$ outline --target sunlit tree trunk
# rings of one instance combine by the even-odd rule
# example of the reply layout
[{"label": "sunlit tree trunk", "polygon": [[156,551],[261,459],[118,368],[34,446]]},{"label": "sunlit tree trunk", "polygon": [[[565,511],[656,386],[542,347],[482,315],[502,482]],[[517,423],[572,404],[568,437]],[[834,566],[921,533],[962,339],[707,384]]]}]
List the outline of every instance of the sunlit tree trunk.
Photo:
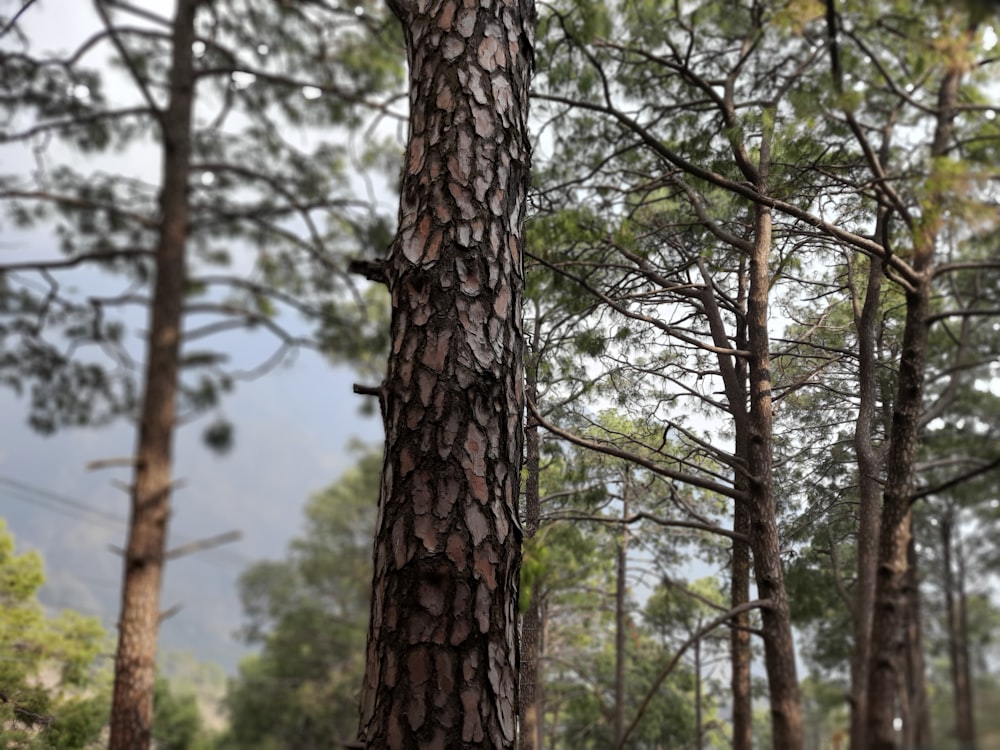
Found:
[{"label": "sunlit tree trunk", "polygon": [[515,742],[518,676],[518,585],[520,534],[516,508],[522,458],[523,406],[521,309],[525,202],[529,179],[527,116],[533,10],[530,0],[488,0],[478,3],[393,0],[391,6],[404,28],[410,73],[410,124],[401,192],[398,233],[384,268],[392,302],[391,349],[381,396],[386,432],[385,462],[375,543],[373,590],[366,675],[363,687],[360,738],[370,750],[512,748]]},{"label": "sunlit tree trunk", "polygon": [[160,594],[166,548],[172,478],[172,458],[185,275],[185,258],[189,209],[188,186],[191,156],[192,107],[195,84],[192,47],[197,0],[179,0],[173,28],[169,102],[161,117],[164,161],[160,199],[161,221],[149,331],[149,343],[131,499],[129,532],[124,558],[123,586],[110,725],[109,750],[143,750],[150,747]]}]

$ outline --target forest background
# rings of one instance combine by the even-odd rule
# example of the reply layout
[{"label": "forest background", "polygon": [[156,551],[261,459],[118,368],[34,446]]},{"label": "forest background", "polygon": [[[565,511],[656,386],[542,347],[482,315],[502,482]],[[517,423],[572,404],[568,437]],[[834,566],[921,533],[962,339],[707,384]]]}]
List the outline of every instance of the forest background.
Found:
[{"label": "forest background", "polygon": [[[639,64],[629,57],[631,51],[606,41],[617,21],[600,5],[579,4],[546,18],[552,49],[547,49],[545,59],[551,63],[543,73],[539,86],[549,85],[547,100],[542,94],[539,123],[545,122],[536,152],[540,175],[535,181],[543,186],[534,209],[538,212],[536,242],[539,244],[530,265],[553,272],[550,280],[539,282],[527,318],[538,326],[554,314],[571,331],[560,333],[557,324],[552,330],[561,337],[557,356],[544,361],[551,382],[535,382],[558,396],[556,413],[563,420],[562,426],[603,445],[617,445],[619,450],[638,451],[640,458],[658,443],[660,453],[668,443],[668,430],[652,428],[641,421],[644,410],[648,416],[679,398],[665,383],[679,383],[677,375],[663,375],[671,366],[698,372],[711,372],[712,366],[703,363],[698,368],[673,351],[663,361],[657,362],[657,354],[648,358],[662,343],[638,329],[639,324],[648,324],[681,340],[692,333],[686,323],[657,319],[642,308],[648,304],[666,305],[672,312],[680,309],[682,297],[670,298],[674,284],[658,279],[639,251],[647,252],[646,240],[660,239],[677,254],[674,260],[691,272],[698,264],[685,255],[691,248],[685,244],[682,222],[670,212],[678,211],[678,201],[686,198],[697,212],[700,231],[707,231],[718,242],[739,248],[746,240],[727,225],[740,223],[735,217],[741,209],[733,207],[735,198],[701,186],[694,190],[676,172],[659,185],[642,184],[643,176],[639,183],[628,182],[648,168],[641,158],[630,160],[635,145],[623,146],[610,154],[593,149],[594,133],[604,133],[598,143],[614,143],[619,136],[597,117],[608,116],[641,140],[641,132],[609,103],[618,94],[630,112],[633,105],[639,113],[644,108],[629,99],[638,95],[629,87],[643,87],[643,74],[601,80],[604,68],[621,66],[619,73]],[[180,492],[175,506],[180,537],[186,519],[184,491],[212,501],[198,500],[188,532],[192,538],[226,530],[232,526],[240,527],[246,538],[242,544],[228,551],[205,552],[203,557],[171,563],[168,580],[190,580],[196,576],[203,604],[198,606],[199,616],[208,612],[208,601],[221,611],[219,595],[206,585],[208,576],[201,572],[184,574],[200,565],[212,565],[208,560],[230,568],[249,557],[280,555],[289,536],[298,523],[298,514],[291,511],[309,492],[321,486],[347,462],[347,450],[341,432],[346,416],[356,413],[357,404],[346,394],[351,377],[328,377],[305,355],[307,371],[302,376],[299,368],[241,386],[219,407],[237,423],[235,448],[227,459],[209,458],[200,445],[196,427],[181,444],[179,474],[190,482],[190,489]],[[837,523],[847,523],[844,517],[837,516],[837,498],[851,485],[849,471],[836,477],[838,462],[850,463],[842,456],[819,473],[831,481],[812,483],[807,475],[791,473],[784,478],[794,482],[799,492],[828,493],[829,503],[821,503],[824,513],[818,514],[814,503],[791,502],[778,520],[783,524],[781,532],[793,540],[783,553],[788,568],[793,615],[798,618],[800,653],[815,682],[802,684],[812,691],[808,699],[815,704],[816,743],[831,741],[844,719],[838,696],[836,664],[843,665],[846,623],[836,614],[838,606],[815,594],[824,581],[831,592],[838,578],[836,556],[850,546],[851,530]],[[816,415],[833,413],[830,402],[823,398],[843,399],[849,388],[837,395],[837,386],[822,394],[829,384],[850,382],[850,357],[834,357],[820,361],[818,352],[848,349],[835,337],[844,335],[836,316],[847,314],[833,303],[807,310],[801,291],[817,280],[819,289],[826,289],[811,299],[823,299],[849,287],[838,285],[842,280],[835,271],[830,278],[807,279],[813,273],[823,274],[834,265],[809,239],[801,240],[801,246],[782,247],[772,272],[783,314],[775,320],[793,330],[798,323],[802,327],[794,335],[803,337],[783,342],[796,348],[802,359],[787,367],[789,394],[814,385],[819,395],[797,399],[789,396],[781,407],[781,413],[798,409],[786,418],[793,431],[811,429],[821,435],[838,435],[826,445],[847,445],[846,433],[836,434],[842,423],[825,421]],[[556,469],[554,477],[568,465],[581,473],[552,480],[564,483],[562,487],[549,487],[557,506],[549,518],[560,517],[553,529],[559,529],[578,516],[580,539],[569,538],[551,554],[567,553],[572,558],[604,560],[606,565],[590,572],[598,577],[566,584],[558,595],[568,596],[579,614],[581,602],[572,598],[583,594],[591,587],[612,592],[613,560],[619,558],[625,546],[610,516],[623,513],[622,503],[626,501],[621,489],[634,480],[651,494],[646,500],[629,498],[628,502],[639,503],[640,512],[648,515],[657,507],[655,497],[665,490],[640,468],[634,478],[624,466],[584,457],[549,441],[548,465]],[[62,472],[86,462],[121,453],[122,450],[107,450],[112,441],[120,445],[129,438],[112,434],[109,430],[87,432],[82,448],[74,445],[64,460],[54,448],[63,435],[48,439],[44,459],[39,459],[33,438],[7,442],[12,446],[4,454],[4,466],[17,467],[17,473],[6,472],[5,492],[15,493],[19,501],[29,498],[45,502],[38,490],[56,491],[63,497],[47,499],[50,508],[57,508],[56,514],[74,513],[95,522],[95,529],[111,521],[100,513],[115,513],[114,491],[107,490],[106,479],[69,474],[63,484],[52,484],[53,465]],[[644,595],[627,604],[636,650],[644,648],[644,638],[667,650],[682,641],[675,630],[690,625],[690,605],[674,612],[668,593],[685,583],[677,579],[676,571],[685,569],[684,559],[697,555],[722,566],[726,555],[719,543],[705,542],[702,538],[677,537],[663,544],[659,533],[648,529],[630,531],[639,541],[628,548],[645,545],[645,553],[629,566],[633,593],[642,591]],[[558,672],[565,695],[561,704],[553,692],[552,706],[566,705],[567,723],[561,724],[556,716],[550,716],[554,726],[566,729],[559,741],[571,742],[573,737],[587,737],[599,747],[604,731],[620,732],[614,725],[618,719],[601,701],[614,691],[609,657],[624,648],[614,639],[610,600],[604,602],[603,614],[567,624],[571,632],[566,643],[579,646],[592,660],[585,662],[599,679],[589,681],[587,675]],[[968,139],[962,146],[974,154],[963,159],[961,176],[949,175],[949,189],[967,180],[973,187],[956,191],[970,203],[950,207],[956,216],[963,217],[955,229],[949,229],[949,253],[966,244],[985,259],[995,258],[995,196],[990,191],[990,180],[995,181],[989,170],[995,167],[995,107],[989,104],[988,94],[977,100],[970,87],[965,118],[980,118],[976,123],[968,123]],[[973,498],[951,497],[947,502],[948,513],[958,513],[958,520],[945,514],[950,519],[950,529],[957,526],[965,538],[964,547],[969,552],[965,595],[979,619],[975,623],[978,679],[986,696],[995,690],[995,662],[988,647],[996,615],[991,599],[995,588],[994,560],[989,554],[976,555],[978,533],[988,535],[996,516],[994,484],[977,485]],[[965,338],[965,328],[956,339],[960,346],[975,347],[978,354],[967,362],[953,360],[968,374],[963,382],[948,377],[953,371],[947,364],[939,365],[941,381],[946,385],[936,395],[955,397],[948,403],[938,399],[943,409],[948,406],[956,410],[952,414],[943,411],[936,417],[941,421],[927,420],[943,438],[941,426],[958,428],[947,439],[980,441],[988,447],[994,440],[995,325],[988,323]],[[44,549],[51,562],[57,585],[50,590],[49,601],[54,604],[73,591],[105,586],[114,579],[115,557],[95,555],[93,538],[85,542],[80,530],[89,522],[74,525],[71,533],[54,517],[44,522],[19,519],[16,511],[5,515],[20,538]],[[712,467],[718,455],[708,450],[700,454],[704,434],[724,449],[729,439],[725,427],[710,426],[712,410],[718,405],[700,385],[681,382],[681,389],[706,400],[702,403],[705,413],[688,423],[676,416],[666,418],[675,435],[669,437],[689,457],[681,461],[707,476],[720,476],[719,469]],[[806,46],[823,32],[823,6],[815,3],[786,3],[766,17],[766,22],[790,39],[800,40]],[[672,484],[666,497],[680,507],[707,501],[699,513],[704,526],[726,516],[720,500],[676,493]],[[790,154],[801,148],[818,172],[836,169],[823,162],[824,155],[809,151],[808,136],[793,127],[777,136]],[[926,604],[929,656],[945,652],[947,637],[934,646],[932,639],[944,637],[937,631],[946,629],[941,623],[947,618],[932,593]],[[970,294],[986,313],[996,288],[986,270],[981,286],[974,293],[959,284],[948,292],[963,300]],[[761,148],[753,144],[761,132],[774,135],[775,123],[766,114],[757,122],[752,117],[744,124],[751,151]],[[890,371],[899,348],[892,342],[893,316],[886,312],[884,336],[881,340],[887,371]],[[831,206],[849,211],[862,210],[852,203],[856,197],[860,202],[870,198],[863,187],[852,194],[844,177],[843,196]],[[263,488],[256,472],[238,470],[241,457],[247,460],[247,467],[260,465],[259,456],[266,456],[273,469],[264,473],[274,489]],[[718,718],[693,718],[700,738],[704,727],[712,726],[713,736],[705,741],[724,742],[725,733]],[[649,20],[643,14],[660,10],[656,5],[640,8],[628,20],[634,39],[642,41],[643,31],[635,26]],[[978,44],[985,54],[997,43],[985,18],[976,30]],[[604,181],[604,168],[621,158],[625,177],[619,186]],[[69,541],[91,545],[83,557],[58,562]],[[657,293],[644,291],[626,276],[616,280],[608,269],[636,274],[643,284],[661,287]],[[900,54],[900,60],[912,51],[915,59],[905,63],[913,66],[913,72],[920,79],[920,70],[934,70],[934,63],[919,62],[920,51],[910,50]],[[282,429],[280,421],[293,413],[315,426],[315,432],[305,431],[297,420],[294,428]],[[831,111],[861,106],[849,102],[850,94],[839,91],[841,99],[832,98],[825,105]],[[687,683],[673,688],[687,703],[696,687],[689,671],[682,676]],[[940,562],[941,550],[933,546],[931,531],[921,543],[929,560]],[[574,725],[596,707],[605,727]],[[712,139],[721,133],[736,144],[742,136],[737,121],[727,125],[728,130],[713,132]],[[183,611],[165,622],[165,641],[170,642],[171,628],[185,626]],[[259,528],[248,522],[247,507],[260,508],[266,513]],[[278,407],[279,395],[292,391],[299,400],[300,406]],[[31,232],[15,236],[18,252],[31,251]],[[967,460],[987,464],[991,459],[987,450],[984,458],[965,448]],[[718,353],[719,343],[693,344],[702,347],[702,357]],[[790,181],[782,187],[795,195],[795,168],[782,177]],[[542,341],[542,328],[533,329],[529,346],[537,346]],[[720,595],[718,586],[699,595],[711,603]],[[537,563],[545,570],[540,550],[533,559],[529,549],[528,571]],[[324,404],[338,410],[324,418],[314,404]],[[976,324],[993,314],[958,316]],[[991,84],[988,72],[976,83],[989,93]],[[946,670],[943,656],[936,662],[931,659],[930,669]],[[646,60],[646,71],[655,70],[655,62],[670,68],[669,62]],[[279,416],[262,413],[256,405],[264,402]],[[668,731],[682,732],[684,724],[693,720],[689,716]],[[719,38],[734,32],[719,21]],[[227,486],[233,477],[246,480],[247,486]],[[303,376],[310,387],[297,387],[292,379]],[[822,330],[823,337],[809,339],[803,332]],[[337,435],[322,430],[324,425],[337,424]],[[932,578],[927,582],[933,593],[942,583]],[[669,702],[661,706],[661,718],[671,712]],[[941,519],[932,513],[927,522],[931,528]],[[790,336],[789,331],[771,330],[774,337]],[[942,349],[942,362],[952,355],[947,345]],[[920,138],[920,124],[913,125],[912,137]],[[720,261],[720,276],[733,270]],[[853,216],[848,216],[847,225],[864,224]],[[790,286],[782,293],[778,281],[789,280]],[[85,504],[72,511],[67,499]],[[721,695],[724,691],[717,682],[709,690]],[[190,597],[190,591],[177,590],[176,598]],[[374,430],[360,427],[365,437],[374,437]],[[11,402],[6,413],[16,413],[18,402]],[[796,448],[796,438],[790,437],[784,447]],[[582,114],[573,115],[571,107],[582,104]],[[609,261],[609,252],[621,252],[617,261]],[[95,560],[104,559],[109,565],[95,568]],[[792,109],[807,105],[802,101],[791,101]],[[572,496],[573,504],[562,504],[559,499]],[[891,295],[886,298],[887,310],[893,310]],[[231,468],[214,463],[219,460],[233,463]],[[854,89],[859,96],[867,92],[864,86]],[[907,97],[898,91],[890,92],[907,102]],[[59,543],[47,545],[42,534]],[[781,83],[770,82],[784,96]],[[658,596],[647,597],[648,590],[657,589]],[[960,228],[961,221],[968,223],[969,233]],[[808,201],[801,201],[800,210],[808,210]],[[690,128],[698,126],[697,117],[691,118]],[[631,696],[632,705],[638,705],[639,695]],[[317,466],[328,476],[316,477]],[[667,100],[654,106],[673,107]],[[831,137],[842,138],[843,132],[831,132]],[[717,158],[709,154],[696,154],[699,158]],[[815,366],[804,368],[803,362],[813,361]],[[831,371],[838,373],[831,381],[826,373]],[[77,571],[87,571],[89,583]],[[192,638],[204,644],[204,634]],[[254,407],[241,407],[241,398]],[[662,604],[659,614],[650,605]],[[650,379],[660,384],[647,389]],[[787,78],[801,84],[806,78]],[[714,710],[719,710],[725,700],[720,699]],[[836,177],[825,186],[838,185]],[[669,301],[654,300],[655,293]],[[948,702],[938,697],[939,708]],[[670,143],[670,137],[663,137],[660,143]],[[906,14],[900,10],[900,18],[907,22]],[[32,478],[46,477],[44,484]],[[648,742],[656,742],[655,736],[645,738]],[[294,435],[295,442],[288,441],[287,435]],[[892,383],[884,383],[887,394]],[[106,538],[101,538],[100,546],[106,546]],[[803,652],[802,641],[810,645]],[[335,397],[329,395],[340,385]],[[224,629],[233,626],[227,619]],[[6,420],[7,430],[14,420]],[[653,506],[642,506],[643,502],[652,502]],[[565,559],[555,565],[565,567]],[[697,107],[710,107],[701,101]],[[81,488],[92,487],[81,495]],[[640,634],[637,623],[644,623]],[[598,182],[588,183],[596,175]]]}]

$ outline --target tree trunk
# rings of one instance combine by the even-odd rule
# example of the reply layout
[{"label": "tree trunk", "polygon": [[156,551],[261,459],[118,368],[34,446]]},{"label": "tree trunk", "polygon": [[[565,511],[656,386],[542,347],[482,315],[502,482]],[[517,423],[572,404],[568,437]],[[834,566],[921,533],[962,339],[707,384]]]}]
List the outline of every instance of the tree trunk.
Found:
[{"label": "tree trunk", "polygon": [[[751,549],[759,597],[772,603],[761,611],[766,670],[769,688],[774,748],[782,750],[800,750],[804,744],[801,705],[789,603],[784,583],[777,525],[772,462],[772,435],[773,419],[769,348],[768,309],[770,287],[769,258],[771,242],[771,213],[768,207],[759,204],[755,210],[755,242],[751,252],[747,309],[747,330],[749,357],[750,403],[747,471],[748,475]],[[767,190],[768,137],[762,140],[758,188],[763,195]]]},{"label": "tree trunk", "polygon": [[[951,669],[955,723],[955,736],[960,750],[973,750],[976,746],[976,738],[970,663],[968,647],[968,629],[965,602],[964,579],[964,556],[960,544],[955,545],[955,529],[951,509],[940,520],[940,530],[942,545],[942,560],[943,586],[947,616],[949,661]],[[952,558],[953,550],[957,551],[957,564]]]},{"label": "tree trunk", "polygon": [[[704,283],[704,291],[700,297],[715,346],[719,348],[718,361],[724,389],[733,420],[735,437],[735,459],[746,466],[749,459],[748,365],[745,359],[720,353],[732,346],[722,315],[713,293],[711,276],[704,262],[699,260],[699,267]],[[751,653],[749,612],[742,612],[732,619],[730,634],[732,750],[752,750],[752,730],[753,718],[751,684]],[[749,591],[751,572],[750,546],[741,538],[732,541],[730,604],[733,610],[750,601]],[[739,260],[737,309],[744,312],[737,319],[735,339],[736,349],[748,350],[745,313],[748,281],[746,259],[742,255]],[[733,531],[748,539],[751,531],[749,505],[741,499],[734,503]],[[734,486],[744,496],[749,494],[749,482],[745,472],[735,475]]]},{"label": "tree trunk", "polygon": [[[625,724],[626,680],[627,606],[627,550],[629,529],[623,521],[617,550],[615,603],[616,623],[613,725],[614,747],[620,747],[624,738]],[[626,467],[623,484],[622,503],[622,519],[627,519],[629,510],[629,471]]]},{"label": "tree trunk", "polygon": [[[857,576],[852,610],[853,648],[851,663],[851,705],[850,745],[855,748],[866,748],[866,719],[868,676],[871,642],[871,629],[875,597],[875,572],[877,564],[880,512],[879,482],[881,463],[873,441],[877,403],[876,345],[883,266],[882,259],[871,257],[864,301],[854,298],[854,318],[858,339],[858,373],[859,405],[854,437],[858,474],[860,506],[856,541],[857,553]],[[879,217],[880,227],[887,219],[884,210]]]},{"label": "tree trunk", "polygon": [[[743,612],[734,618],[730,633],[731,689],[732,695],[732,750],[752,750],[752,726],[753,720],[751,682],[751,653],[749,612]],[[741,540],[734,540],[732,546],[730,605],[734,608],[749,602],[749,586],[751,574],[750,549],[747,543]],[[750,516],[745,503],[737,501],[735,505],[733,531],[748,536],[750,532]]]},{"label": "tree trunk", "polygon": [[907,606],[905,632],[904,632],[906,655],[905,683],[900,693],[905,702],[908,721],[904,722],[904,747],[926,750],[932,747],[929,707],[925,675],[917,552],[915,539],[912,534],[912,515],[904,522],[911,526],[911,533],[907,551],[908,568],[905,589]]},{"label": "tree trunk", "polygon": [[[544,739],[543,708],[540,700],[539,663],[542,642],[540,630],[541,620],[539,592],[537,586],[532,588],[529,600],[521,621],[521,650],[519,728],[518,750],[540,750]],[[532,539],[540,526],[540,496],[539,483],[540,461],[540,440],[538,420],[528,411],[525,438],[525,486],[522,518],[525,540]],[[537,363],[534,357],[526,370],[526,397],[537,405]]]},{"label": "tree trunk", "polygon": [[521,469],[523,401],[521,311],[525,200],[530,177],[527,108],[534,12],[530,0],[486,0],[475,4],[395,0],[390,4],[404,28],[410,72],[410,127],[402,185],[399,228],[384,271],[392,299],[391,349],[387,374],[381,390],[386,446],[374,555],[373,595],[359,735],[370,750],[513,748],[515,739],[518,677],[517,604],[520,538],[516,507]]},{"label": "tree trunk", "polygon": [[[903,631],[906,610],[907,550],[911,534],[907,520],[914,484],[914,465],[923,399],[924,373],[927,342],[927,325],[932,287],[935,248],[943,219],[944,197],[936,187],[927,197],[926,210],[914,232],[911,264],[915,281],[905,295],[906,309],[897,385],[886,464],[886,476],[883,496],[868,681],[867,747],[877,750],[896,750],[897,740],[894,728],[896,693],[904,649]],[[945,158],[951,143],[961,69],[955,66],[946,72],[940,86],[936,126],[930,156],[936,160]]]},{"label": "tree trunk", "polygon": [[143,750],[150,747],[161,583],[166,545],[172,480],[172,448],[176,417],[176,400],[185,276],[185,256],[188,222],[188,182],[190,167],[194,79],[192,47],[197,0],[179,0],[173,27],[169,103],[161,118],[163,145],[163,176],[160,196],[161,220],[149,331],[149,343],[131,503],[129,532],[124,559],[123,587],[110,726],[109,750]]}]

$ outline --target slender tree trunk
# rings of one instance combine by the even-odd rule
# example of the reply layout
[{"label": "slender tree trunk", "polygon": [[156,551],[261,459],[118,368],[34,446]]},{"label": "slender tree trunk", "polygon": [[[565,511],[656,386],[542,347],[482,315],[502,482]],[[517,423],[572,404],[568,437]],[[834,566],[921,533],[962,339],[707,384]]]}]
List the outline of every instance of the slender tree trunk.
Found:
[{"label": "slender tree trunk", "polygon": [[[740,613],[734,620],[730,634],[732,711],[732,750],[753,750],[753,714],[751,684],[752,656],[750,634],[750,612],[746,611]],[[748,364],[745,359],[735,358],[733,395],[729,396],[736,426],[736,456],[738,461],[747,461],[749,456],[748,402]],[[740,538],[732,541],[731,584],[731,607],[736,608],[750,601],[751,553],[749,544]],[[746,256],[741,256],[739,261],[737,306],[745,315],[737,323],[736,344],[738,349],[748,349],[745,313],[749,281]],[[749,506],[741,500],[734,503],[733,531],[748,538],[751,532]],[[738,474],[735,481],[736,489],[748,493],[749,483],[745,474]],[[717,343],[721,348],[726,342]]]},{"label": "slender tree trunk", "polygon": [[370,750],[413,750],[514,747],[517,714],[518,658],[517,616],[520,533],[516,508],[522,459],[523,407],[521,310],[525,202],[530,170],[527,113],[534,11],[530,0],[488,0],[470,5],[459,1],[393,0],[391,7],[403,24],[410,71],[410,128],[403,173],[399,229],[384,270],[392,301],[391,350],[382,396],[386,451],[375,543],[373,591],[366,674],[362,694],[360,737]]},{"label": "slender tree trunk", "polygon": [[[732,697],[732,750],[752,750],[752,727],[753,719],[751,685],[751,653],[749,612],[744,612],[735,617],[730,633],[731,689]],[[749,588],[751,573],[750,546],[742,540],[734,540],[732,544],[730,603],[733,608],[749,602]],[[734,532],[748,536],[751,532],[749,511],[744,502],[736,501],[734,512]]]},{"label": "slender tree trunk", "polygon": [[[730,632],[732,750],[752,750],[752,734],[751,653],[749,612],[742,612],[733,619]],[[744,465],[749,462],[749,418],[747,398],[748,369],[746,360],[719,353],[718,360],[724,389],[734,424],[736,461]],[[751,558],[749,544],[741,539],[734,539],[732,545],[730,603],[734,609],[750,601]],[[722,350],[730,348],[731,344],[722,315],[714,296],[711,276],[704,262],[699,260],[699,267],[704,283],[704,291],[700,297],[715,346]],[[735,339],[737,349],[748,350],[745,315],[748,278],[746,259],[741,256],[739,263],[737,308],[745,314],[738,316]],[[735,532],[749,538],[751,530],[749,504],[743,501],[735,501],[733,527]],[[734,486],[743,496],[749,494],[749,482],[745,471],[735,475]]]},{"label": "slender tree trunk", "polygon": [[[773,423],[768,324],[768,311],[770,287],[769,258],[772,237],[770,208],[759,204],[755,210],[755,239],[749,266],[749,290],[747,304],[747,330],[749,358],[750,404],[747,472],[750,497],[750,539],[759,598],[772,601],[761,612],[766,671],[768,679],[774,746],[777,750],[800,750],[803,745],[803,724],[789,602],[784,582],[777,525],[772,460],[772,431]],[[762,139],[758,189],[763,194],[767,193],[768,137]]]},{"label": "slender tree trunk", "polygon": [[123,586],[110,725],[109,750],[144,750],[150,746],[161,583],[166,545],[172,480],[172,447],[174,434],[189,205],[188,186],[191,155],[191,138],[194,79],[192,47],[197,0],[178,0],[173,28],[169,104],[162,116],[163,174],[160,198],[161,220],[149,331],[149,342],[131,502],[129,533],[124,559]]},{"label": "slender tree trunk", "polygon": [[[701,640],[697,639],[693,645],[695,689],[695,741],[694,746],[695,750],[702,750],[703,746],[703,711],[702,680],[701,645]],[[700,629],[703,623],[699,621],[698,628]]]},{"label": "slender tree trunk", "polygon": [[[614,697],[613,724],[614,747],[621,746],[625,729],[626,679],[627,607],[627,566],[628,526],[623,522],[617,551],[615,604],[616,622]],[[629,510],[629,471],[626,467],[623,484],[622,503],[622,518],[626,520]]]},{"label": "slender tree trunk", "polygon": [[[944,196],[936,188],[927,197],[927,208],[914,234],[911,264],[915,281],[905,294],[906,309],[897,385],[886,464],[886,476],[883,496],[868,681],[867,747],[873,750],[896,750],[897,740],[893,725],[898,677],[903,665],[906,604],[905,591],[910,530],[907,522],[914,483],[914,465],[923,399],[924,373],[927,342],[927,320],[933,277],[935,248],[942,223]],[[940,87],[936,127],[930,155],[935,160],[945,158],[951,142],[961,71],[958,66],[946,71]]]},{"label": "slender tree trunk", "polygon": [[908,721],[904,723],[904,747],[926,750],[932,747],[929,706],[926,684],[923,650],[922,624],[916,542],[912,534],[912,513],[904,522],[911,527],[910,540],[907,551],[908,564],[905,591],[907,606],[905,633],[906,665],[904,686],[900,693],[905,702]]},{"label": "slender tree trunk", "polygon": [[[527,607],[521,619],[521,652],[519,730],[519,750],[540,750],[544,738],[543,713],[539,691],[539,661],[541,653],[541,632],[540,596],[537,586],[532,589]],[[524,507],[522,513],[525,540],[533,539],[540,525],[540,496],[539,483],[540,461],[540,439],[538,421],[529,410],[526,428]],[[526,395],[537,406],[537,363],[534,357],[526,369]]]},{"label": "slender tree trunk", "polygon": [[[876,332],[881,305],[880,296],[884,265],[879,258],[871,258],[864,301],[854,298],[854,317],[858,340],[858,371],[859,407],[854,436],[854,445],[857,458],[860,507],[857,534],[857,575],[852,613],[854,646],[851,661],[851,706],[850,743],[853,748],[866,748],[867,674],[871,644],[871,626],[873,617],[881,504],[879,479],[881,472],[881,462],[873,440],[877,409]],[[879,219],[880,225],[887,220],[884,210]]]},{"label": "slender tree trunk", "polygon": [[[951,670],[956,739],[960,750],[973,750],[976,746],[976,737],[970,663],[968,648],[967,625],[964,584],[964,562],[960,544],[956,545],[952,511],[950,510],[939,521],[942,545],[942,561],[943,585],[947,616],[949,657]],[[952,557],[957,545],[957,564]]]}]

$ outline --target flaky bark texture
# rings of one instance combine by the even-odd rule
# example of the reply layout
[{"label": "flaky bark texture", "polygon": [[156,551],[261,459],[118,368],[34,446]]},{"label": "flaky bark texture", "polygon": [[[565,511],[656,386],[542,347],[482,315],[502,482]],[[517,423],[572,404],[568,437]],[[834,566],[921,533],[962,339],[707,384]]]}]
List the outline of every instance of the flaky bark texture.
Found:
[{"label": "flaky bark texture", "polygon": [[173,52],[168,109],[162,114],[163,154],[163,179],[160,197],[161,223],[150,323],[149,344],[132,494],[129,532],[124,561],[123,587],[110,726],[109,750],[144,750],[150,746],[161,583],[166,545],[172,478],[172,446],[174,433],[188,219],[188,180],[191,155],[191,120],[194,84],[192,47],[197,0],[179,0],[172,37]]},{"label": "flaky bark texture", "polygon": [[360,739],[372,750],[512,748],[515,740],[518,673],[517,605],[520,535],[516,512],[523,439],[523,404],[521,312],[525,198],[529,180],[529,147],[526,122],[534,11],[529,0],[418,0],[391,4],[404,27],[410,71],[410,130],[403,173],[399,229],[384,270],[392,301],[392,346],[382,396],[386,435],[385,461],[374,555],[375,567],[366,677],[363,689]]}]

